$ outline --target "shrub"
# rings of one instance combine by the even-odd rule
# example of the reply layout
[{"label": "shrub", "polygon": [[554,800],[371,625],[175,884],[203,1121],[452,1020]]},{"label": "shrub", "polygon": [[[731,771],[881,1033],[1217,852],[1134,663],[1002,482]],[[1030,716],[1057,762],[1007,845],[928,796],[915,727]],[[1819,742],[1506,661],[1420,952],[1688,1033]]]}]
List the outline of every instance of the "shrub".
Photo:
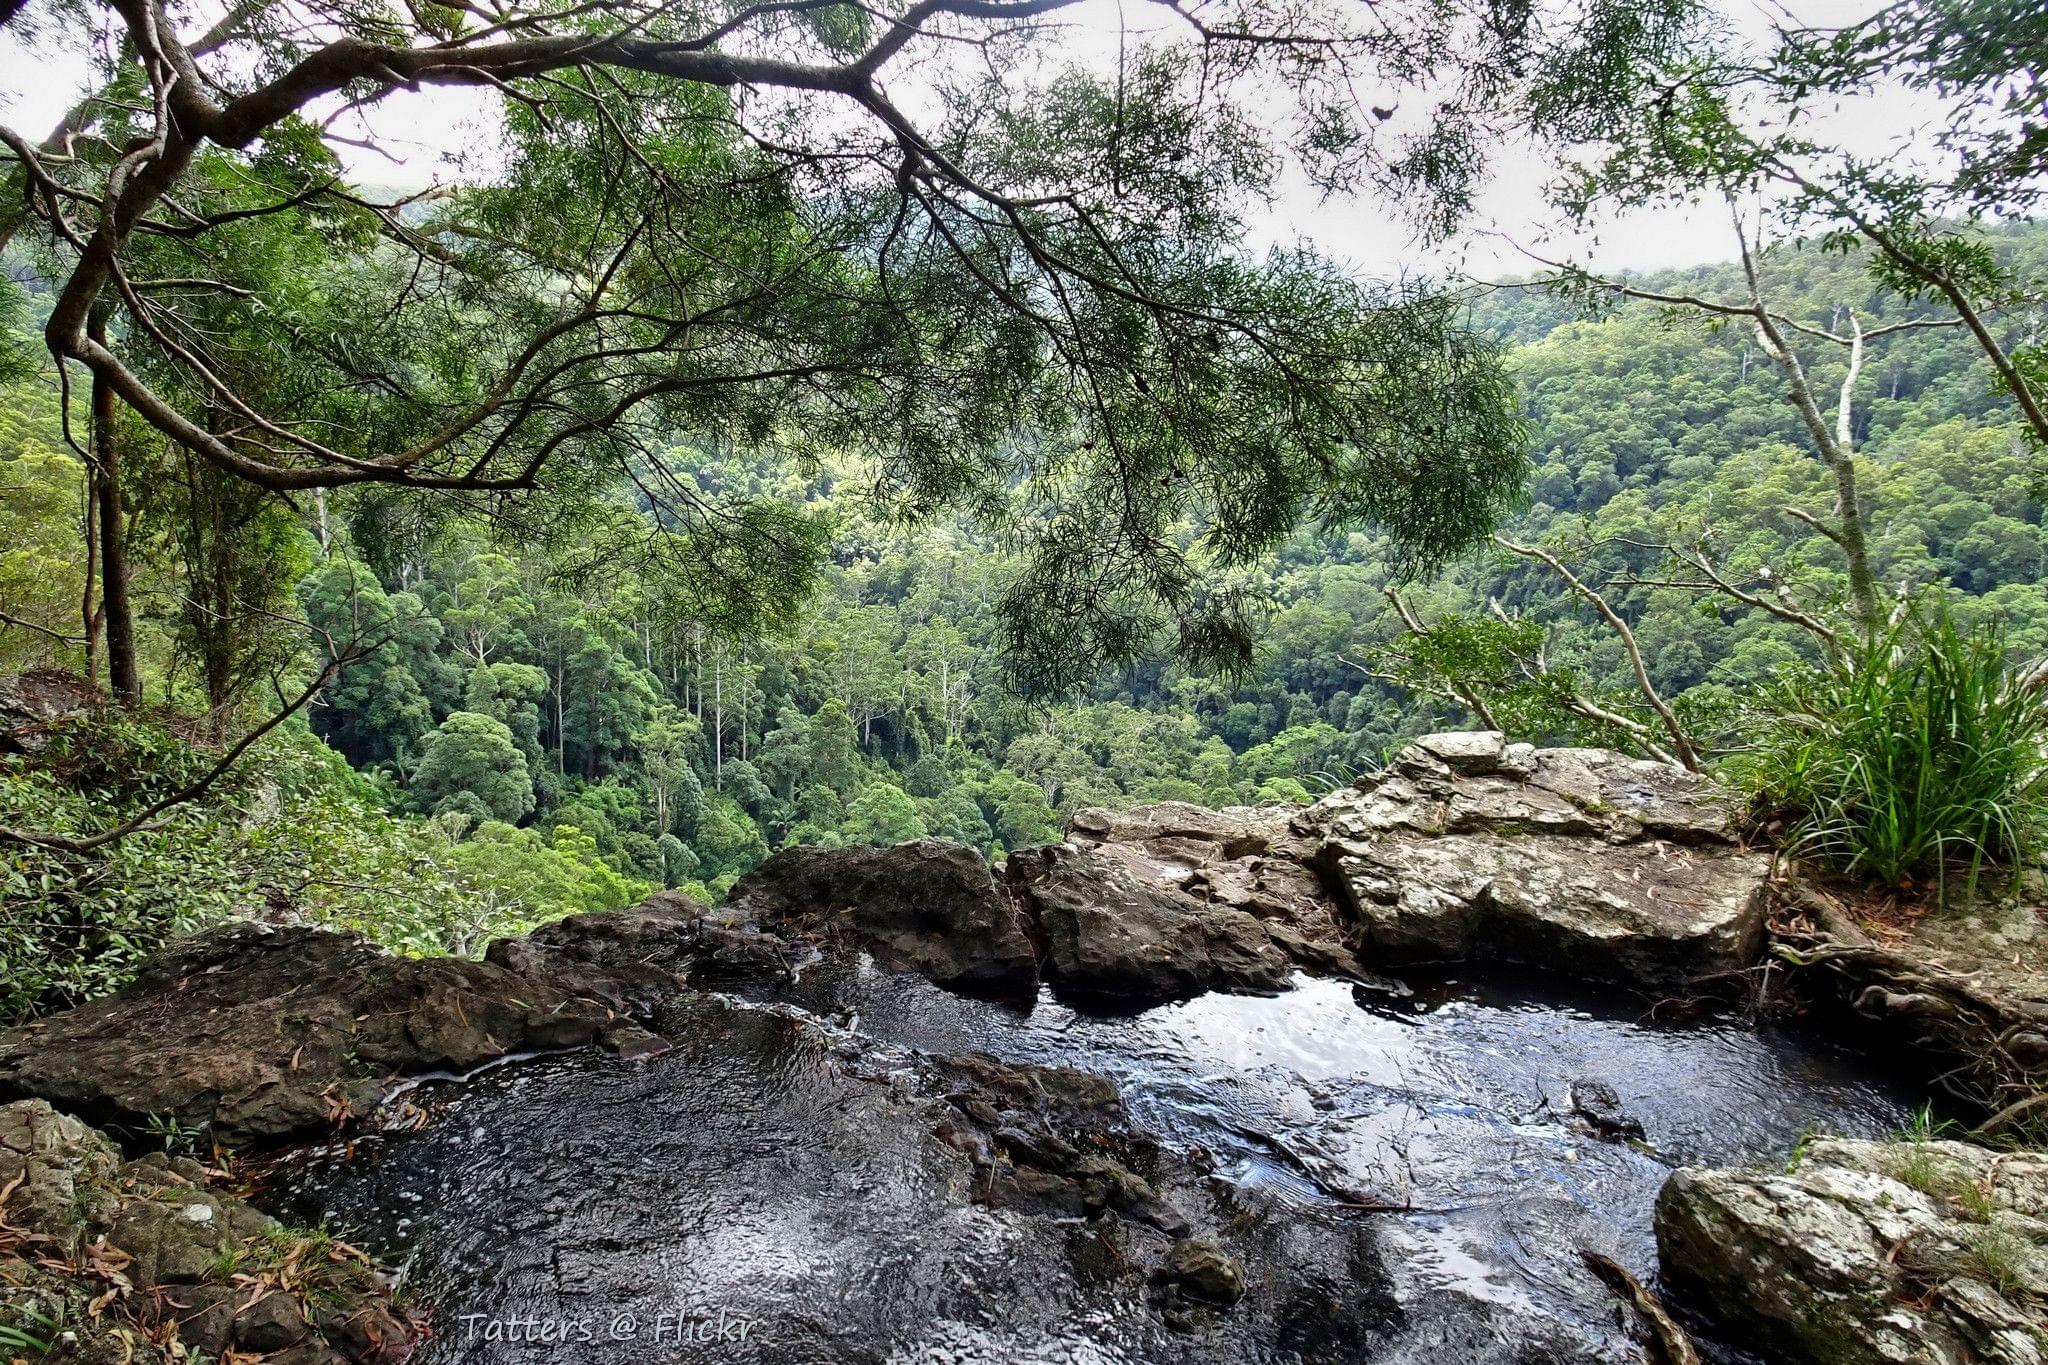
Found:
[{"label": "shrub", "polygon": [[[588,837],[559,831],[553,841],[486,821],[468,843],[451,843],[451,831],[474,823],[466,802],[433,821],[395,817],[386,808],[387,795],[312,734],[286,726],[259,743],[205,797],[170,810],[160,825],[84,854],[20,844],[0,844],[0,1021],[74,1004],[122,985],[142,959],[182,933],[237,916],[307,921],[348,929],[405,953],[474,952],[496,937],[569,912],[629,905],[650,889],[603,864]],[[56,725],[46,754],[0,756],[0,825],[67,834],[95,832],[135,812],[203,772],[214,758],[160,721],[110,710],[72,717]]]},{"label": "shrub", "polygon": [[2048,818],[2048,700],[2040,678],[2014,668],[1998,623],[1961,630],[1942,604],[1905,612],[1869,644],[1825,666],[1785,672],[1764,697],[1757,745],[1735,765],[1767,814],[1783,816],[1795,850],[1849,875],[1901,887],[1933,883],[1945,892],[1949,878],[1960,872],[1971,882],[1983,865],[2018,866],[2038,854]]}]

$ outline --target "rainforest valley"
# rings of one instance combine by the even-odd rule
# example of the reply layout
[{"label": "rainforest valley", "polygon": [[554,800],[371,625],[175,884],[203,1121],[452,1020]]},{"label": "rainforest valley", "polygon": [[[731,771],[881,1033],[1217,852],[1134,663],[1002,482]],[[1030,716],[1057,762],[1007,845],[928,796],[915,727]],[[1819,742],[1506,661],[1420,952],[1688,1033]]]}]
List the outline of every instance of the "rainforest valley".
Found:
[{"label": "rainforest valley", "polygon": [[[238,729],[327,658],[325,647],[373,629],[392,638],[379,655],[342,667],[307,708],[308,734],[267,739],[239,788],[114,851],[118,873],[81,876],[71,854],[34,854],[11,875],[86,899],[117,878],[124,894],[66,908],[79,932],[130,934],[139,947],[207,916],[251,913],[272,897],[412,948],[456,949],[572,910],[618,908],[666,885],[714,900],[772,850],[794,843],[884,845],[933,834],[993,853],[1054,840],[1076,809],[1177,800],[1213,806],[1306,801],[1373,769],[1415,735],[1472,722],[1386,596],[1484,656],[1511,731],[1544,741],[1636,746],[1632,734],[1569,704],[1580,693],[1623,721],[1649,721],[1620,640],[1546,568],[1489,548],[1418,584],[1398,583],[1386,538],[1358,530],[1303,530],[1242,582],[1263,611],[1262,649],[1241,675],[1158,662],[1059,699],[1020,696],[1000,654],[995,605],[1020,568],[1001,542],[961,524],[901,531],[871,517],[861,470],[827,455],[810,472],[680,443],[669,452],[677,473],[709,499],[786,504],[831,553],[776,606],[780,629],[745,635],[690,616],[693,603],[641,546],[653,516],[631,485],[608,488],[564,525],[478,518],[449,507],[422,521],[379,499],[347,507],[250,499],[176,460],[148,480],[129,526],[148,709],[95,740],[151,753]],[[1721,750],[1739,752],[1747,704],[1783,670],[1810,669],[1818,652],[1807,632],[1762,610],[1668,581],[1654,545],[1711,543],[1717,560],[1826,612],[1847,593],[1839,551],[1787,512],[1826,510],[1832,487],[1783,395],[1783,378],[1739,328],[1710,329],[1658,303],[1623,300],[1590,316],[1551,290],[1511,285],[1469,291],[1472,324],[1501,339],[1533,437],[1528,502],[1502,529],[1512,540],[1557,543],[1632,624],[1655,684]],[[2015,657],[2048,657],[2042,506],[2030,447],[1963,336],[1930,327],[1874,341],[1850,397],[1876,574],[1888,596],[1939,591],[1962,622],[2000,622]],[[10,612],[48,631],[0,627],[7,672],[81,666],[74,621],[84,585],[73,547],[84,470],[62,443],[52,388],[24,381],[9,391],[4,581]],[[1867,330],[1928,315],[1874,287],[1858,256],[1781,249],[1766,264],[1775,305],[1823,327],[1853,311]],[[79,791],[17,775],[10,820],[83,826],[90,801],[146,799],[112,773]],[[92,985],[18,938],[15,1004]],[[1649,291],[1734,294],[1733,264],[1632,281]],[[1992,238],[2017,273],[2048,269],[2048,234],[2020,226]],[[1847,356],[1825,357],[1812,382],[1835,395]],[[265,819],[238,829],[249,791],[268,792]]]}]

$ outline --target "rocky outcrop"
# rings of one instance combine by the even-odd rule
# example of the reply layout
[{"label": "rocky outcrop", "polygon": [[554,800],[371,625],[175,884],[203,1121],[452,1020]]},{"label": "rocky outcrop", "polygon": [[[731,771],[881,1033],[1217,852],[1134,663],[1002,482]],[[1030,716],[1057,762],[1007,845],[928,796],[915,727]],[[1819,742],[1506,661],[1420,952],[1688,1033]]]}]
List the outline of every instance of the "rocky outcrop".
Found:
[{"label": "rocky outcrop", "polygon": [[1243,911],[1199,900],[1188,892],[1135,871],[1129,860],[1098,847],[1063,844],[1014,852],[1006,863],[1006,879],[1028,914],[1043,945],[1047,978],[1064,994],[1149,1004],[1221,989],[1276,991],[1286,987],[1294,966],[1257,919]]},{"label": "rocky outcrop", "polygon": [[136,1122],[152,1117],[211,1132],[229,1144],[284,1136],[375,1104],[380,1074],[405,1069],[466,1069],[511,1050],[592,1042],[609,1018],[603,1006],[527,980],[492,964],[455,959],[399,959],[353,937],[304,928],[272,930],[241,923],[196,936],[150,961],[123,992],[0,1036],[0,1092],[37,1095],[97,1117]]},{"label": "rocky outcrop", "polygon": [[37,1095],[94,1120],[173,1122],[233,1146],[278,1140],[368,1112],[404,1074],[467,1071],[506,1054],[604,1043],[632,1057],[656,1056],[670,1045],[644,1025],[680,989],[791,976],[825,944],[855,948],[959,991],[1028,1001],[1043,977],[1066,996],[1141,1006],[1217,990],[1282,991],[1297,969],[1356,975],[1366,966],[1479,957],[1522,961],[1578,975],[1661,985],[1747,965],[1758,949],[1766,859],[1732,843],[1724,801],[1700,778],[1600,750],[1532,750],[1486,733],[1433,736],[1405,750],[1389,769],[1304,811],[1159,805],[1117,815],[1084,810],[1068,843],[1012,853],[1001,885],[976,850],[932,839],[885,848],[787,848],[741,880],[718,911],[666,892],[629,911],[574,916],[491,946],[484,960],[398,958],[354,937],[308,928],[220,927],[153,959],[119,995],[0,1034],[0,1100]]},{"label": "rocky outcrop", "polygon": [[1322,800],[1297,818],[1295,831],[1314,842],[1313,863],[1341,898],[1352,925],[1354,951],[1368,965],[1484,958],[1519,962],[1597,979],[1661,986],[1747,966],[1760,950],[1768,856],[1741,849],[1732,838],[1727,797],[1709,781],[1675,768],[1595,749],[1539,749],[1505,742],[1496,731],[1430,736],[1402,751],[1388,768]]},{"label": "rocky outcrop", "polygon": [[1832,1365],[1893,1365],[1904,1362],[2041,1365],[2048,1350],[2048,1155],[1997,1152],[1947,1141],[1880,1142],[1825,1140],[1810,1145],[1790,1171],[1680,1169],[1666,1183],[1656,1205],[1656,1230],[1665,1279],[1726,1328],[1775,1360]]},{"label": "rocky outcrop", "polygon": [[47,1361],[167,1361],[164,1348],[176,1342],[186,1358],[271,1357],[301,1365],[335,1365],[401,1359],[414,1336],[410,1322],[392,1308],[387,1279],[366,1258],[319,1235],[296,1233],[213,1185],[211,1173],[189,1158],[158,1153],[127,1163],[106,1136],[38,1100],[0,1105],[0,1292],[13,1310],[32,1307],[39,1316],[22,1323],[59,1322]]},{"label": "rocky outcrop", "polygon": [[818,955],[813,945],[780,936],[706,907],[681,892],[661,890],[631,910],[579,913],[543,924],[522,938],[496,940],[486,951],[485,960],[526,977],[558,980],[569,986],[600,992],[609,1002],[643,1013],[675,992],[679,983],[713,987],[738,981],[790,975]]},{"label": "rocky outcrop", "polygon": [[951,989],[1027,1000],[1037,988],[1036,952],[1013,903],[997,885],[988,864],[977,851],[955,843],[927,839],[881,848],[792,847],[778,852],[733,887],[726,914],[732,919],[819,933],[859,947],[891,965],[910,968]]},{"label": "rocky outcrop", "polygon": [[1260,922],[1276,948],[1304,970],[1320,974],[1357,976],[1361,970],[1345,943],[1345,925],[1336,904],[1308,865],[1315,845],[1291,827],[1298,808],[1286,806],[1206,808],[1181,802],[1168,802],[1121,811],[1087,808],[1075,813],[1067,832],[1068,841],[1113,856],[1141,881],[1183,892],[1199,902],[1248,914]]},{"label": "rocky outcrop", "polygon": [[[639,956],[617,947],[608,962],[592,948],[603,916],[564,926],[555,939],[494,953],[495,960],[396,957],[354,936],[307,928],[271,929],[243,922],[199,934],[149,961],[129,986],[114,995],[0,1034],[0,1098],[35,1095],[100,1121],[174,1123],[230,1145],[265,1142],[320,1128],[374,1108],[397,1075],[468,1070],[508,1053],[580,1046],[618,1035],[624,1021],[658,994],[676,989],[692,929],[687,910],[671,906],[652,916],[635,911],[610,922],[638,933]],[[666,957],[646,951],[659,923],[671,950]]]},{"label": "rocky outcrop", "polygon": [[[1790,968],[1780,982],[1804,1007],[1847,1017],[1859,1035],[1938,1061],[1943,1085],[1967,1103],[1990,1112],[1983,1132],[2025,1135],[2030,1145],[2040,1145],[2048,1110],[2048,926],[2040,906],[2048,887],[2030,872],[2018,898],[1985,899],[1949,906],[1940,913],[1900,915],[1882,899],[1843,885],[1823,886],[1796,865],[1773,885],[1772,939],[1776,957]],[[1859,908],[1882,918],[1870,932],[1858,917]]]}]

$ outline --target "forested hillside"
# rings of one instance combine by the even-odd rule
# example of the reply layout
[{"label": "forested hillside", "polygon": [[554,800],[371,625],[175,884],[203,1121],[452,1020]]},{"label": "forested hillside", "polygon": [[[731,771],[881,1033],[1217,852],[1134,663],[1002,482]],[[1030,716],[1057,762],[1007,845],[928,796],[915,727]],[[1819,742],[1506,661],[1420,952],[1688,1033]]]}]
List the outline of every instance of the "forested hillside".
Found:
[{"label": "forested hillside", "polygon": [[[830,455],[802,474],[741,449],[676,448],[670,459],[699,495],[722,506],[794,506],[774,532],[836,547],[814,583],[760,581],[762,626],[739,632],[688,571],[654,551],[644,496],[626,485],[551,523],[449,499],[433,513],[373,495],[273,499],[196,466],[140,488],[129,531],[151,699],[214,715],[224,735],[354,640],[383,646],[339,667],[309,707],[311,728],[373,784],[348,786],[350,810],[431,819],[388,827],[473,902],[450,923],[623,902],[655,883],[717,895],[773,849],[792,842],[885,844],[929,833],[996,850],[1050,840],[1079,806],[1177,799],[1213,804],[1302,800],[1379,761],[1401,739],[1468,718],[1459,704],[1404,685],[1433,677],[1388,599],[1390,546],[1365,531],[1305,531],[1239,586],[1264,611],[1264,650],[1250,675],[1228,678],[1155,663],[1066,701],[1028,700],[1010,689],[994,611],[1018,566],[1004,546],[956,524],[905,530],[871,518],[868,468]],[[1791,512],[1828,513],[1828,472],[1807,450],[1783,380],[1747,330],[1646,301],[1585,302],[1531,287],[1473,290],[1474,321],[1505,338],[1533,437],[1528,506],[1503,530],[1512,540],[1549,543],[1633,623],[1655,685],[1708,729],[1774,672],[1813,659],[1813,641],[1791,622],[1661,577],[1655,545],[1709,543],[1717,564],[1817,609],[1840,603],[1842,556]],[[1955,327],[1921,327],[1873,339],[1852,398],[1874,570],[1885,588],[1948,587],[1963,611],[2003,617],[2023,652],[2048,654],[2039,471],[1976,351]],[[1641,711],[1618,638],[1543,565],[1487,552],[1401,589],[1405,609],[1441,639],[1462,629],[1496,669],[1541,659],[1543,686],[1505,686],[1510,729],[1628,745],[1627,732],[1550,703],[1573,691],[1624,717]],[[79,663],[77,530],[81,466],[62,443],[51,386],[31,378],[8,391],[0,549],[0,671]],[[1853,314],[1867,332],[1914,316],[1875,286],[1860,257],[1781,247],[1766,262],[1773,306],[1825,328]],[[1711,297],[1741,288],[1732,264],[1628,283],[1651,292]],[[2048,230],[2004,230],[1997,247],[2035,275],[2048,261]],[[1848,360],[1838,347],[1812,364],[1814,387],[1834,396]]]}]

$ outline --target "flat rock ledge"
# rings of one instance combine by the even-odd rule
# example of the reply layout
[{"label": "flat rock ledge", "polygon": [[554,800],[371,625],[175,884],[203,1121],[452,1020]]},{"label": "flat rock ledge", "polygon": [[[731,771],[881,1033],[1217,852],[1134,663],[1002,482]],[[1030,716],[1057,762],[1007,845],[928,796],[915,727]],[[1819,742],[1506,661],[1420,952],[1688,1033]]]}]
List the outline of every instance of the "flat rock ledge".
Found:
[{"label": "flat rock ledge", "polygon": [[342,1365],[403,1359],[415,1336],[412,1322],[392,1306],[389,1279],[366,1258],[321,1236],[288,1229],[213,1184],[213,1173],[186,1157],[156,1153],[128,1162],[105,1135],[39,1100],[0,1105],[0,1300],[14,1310],[9,1320],[42,1330],[23,1308],[61,1325],[47,1332],[49,1352],[36,1358],[58,1365],[155,1365],[175,1359],[266,1359],[282,1365]]},{"label": "flat rock ledge", "polygon": [[1310,861],[1342,902],[1357,959],[1371,966],[1487,959],[1523,963],[1576,976],[1650,986],[1670,985],[1750,966],[1761,949],[1769,856],[1741,849],[1734,838],[1727,795],[1709,780],[1666,765],[1599,749],[1540,749],[1506,742],[1497,731],[1428,736],[1402,751],[1389,767],[1323,799],[1296,818],[1294,829],[1315,846]]},{"label": "flat rock ledge", "polygon": [[1822,1140],[1809,1145],[1789,1170],[1680,1169],[1667,1180],[1656,1207],[1656,1231],[1665,1282],[1737,1338],[1776,1361],[1844,1365],[2042,1365],[2048,1354],[2048,1155],[1998,1152],[1955,1142]]}]

